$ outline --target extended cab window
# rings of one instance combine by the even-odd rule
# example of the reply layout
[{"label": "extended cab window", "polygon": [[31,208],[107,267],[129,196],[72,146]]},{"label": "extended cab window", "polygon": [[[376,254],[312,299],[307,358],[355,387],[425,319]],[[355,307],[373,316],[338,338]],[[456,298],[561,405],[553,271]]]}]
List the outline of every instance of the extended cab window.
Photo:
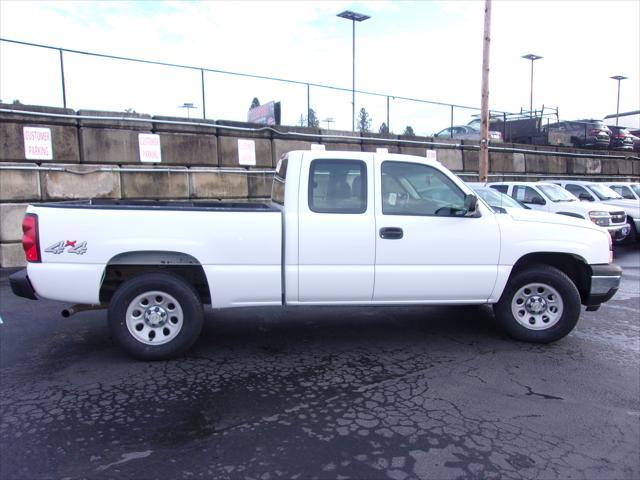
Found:
[{"label": "extended cab window", "polygon": [[445,174],[430,166],[420,164],[399,162],[383,162],[381,174],[382,208],[383,214],[400,215],[427,215],[460,216],[466,214],[465,203],[465,194]]},{"label": "extended cab window", "polygon": [[365,162],[353,160],[314,160],[311,164],[310,168],[308,198],[310,211],[320,213],[364,213],[367,208],[367,171]]}]

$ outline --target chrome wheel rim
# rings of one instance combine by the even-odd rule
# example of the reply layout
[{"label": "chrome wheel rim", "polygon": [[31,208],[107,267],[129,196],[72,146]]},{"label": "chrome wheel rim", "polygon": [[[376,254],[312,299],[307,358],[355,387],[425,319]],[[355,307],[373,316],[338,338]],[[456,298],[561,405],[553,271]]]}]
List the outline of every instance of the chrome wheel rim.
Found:
[{"label": "chrome wheel rim", "polygon": [[556,289],[544,283],[530,283],[520,288],[515,294],[512,299],[511,306],[512,313],[517,322],[524,327],[531,330],[543,330],[553,327],[560,319],[563,312],[563,303],[562,298]]},{"label": "chrome wheel rim", "polygon": [[129,332],[137,341],[149,345],[161,345],[172,341],[181,331],[184,321],[183,311],[178,301],[171,295],[161,291],[148,291],[137,296],[130,303],[126,312],[126,322]]}]

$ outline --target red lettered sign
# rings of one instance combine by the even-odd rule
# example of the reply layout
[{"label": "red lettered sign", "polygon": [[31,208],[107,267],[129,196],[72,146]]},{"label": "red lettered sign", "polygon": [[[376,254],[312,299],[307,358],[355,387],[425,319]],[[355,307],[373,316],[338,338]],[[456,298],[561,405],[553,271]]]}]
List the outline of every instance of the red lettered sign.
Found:
[{"label": "red lettered sign", "polygon": [[23,130],[25,158],[29,160],[51,160],[53,159],[51,130],[49,128],[37,127],[29,127],[25,126]]},{"label": "red lettered sign", "polygon": [[156,134],[149,134],[139,133],[139,147],[140,161],[146,163],[161,163],[161,151],[160,136]]}]

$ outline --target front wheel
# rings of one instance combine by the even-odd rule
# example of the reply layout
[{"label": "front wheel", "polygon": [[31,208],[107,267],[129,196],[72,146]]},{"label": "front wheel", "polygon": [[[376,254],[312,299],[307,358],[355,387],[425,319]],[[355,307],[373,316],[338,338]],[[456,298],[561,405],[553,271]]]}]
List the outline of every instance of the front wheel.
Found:
[{"label": "front wheel", "polygon": [[494,306],[494,311],[497,318],[509,335],[518,340],[539,343],[549,343],[560,339],[567,335],[576,326],[580,313],[580,296],[576,287],[569,277],[558,269],[548,266],[533,266],[516,273],[509,281],[499,301]]},{"label": "front wheel", "polygon": [[204,316],[201,301],[193,287],[178,276],[166,273],[147,273],[133,277],[122,284],[115,293],[110,303],[108,314],[108,321],[111,332],[116,342],[131,355],[141,360],[162,360],[176,357],[186,352],[197,339],[202,329]]}]

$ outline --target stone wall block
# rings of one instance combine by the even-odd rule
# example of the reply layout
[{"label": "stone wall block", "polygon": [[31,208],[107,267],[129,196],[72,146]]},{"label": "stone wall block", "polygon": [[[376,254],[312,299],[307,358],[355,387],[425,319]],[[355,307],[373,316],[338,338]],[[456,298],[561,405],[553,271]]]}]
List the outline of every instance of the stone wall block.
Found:
[{"label": "stone wall block", "polygon": [[271,196],[271,192],[273,180],[273,174],[248,174],[248,194],[249,198],[267,198]]},{"label": "stone wall block", "polygon": [[[77,126],[77,118],[70,118],[49,116],[46,114],[67,115],[75,115],[76,113],[73,109],[48,106],[34,105],[10,104],[0,103],[0,108],[5,109],[10,109],[15,111],[15,113],[0,113],[0,122],[21,123],[29,123],[46,126],[51,125],[58,125]],[[22,113],[20,111],[39,112],[43,115],[37,115]]]},{"label": "stone wall block", "polygon": [[450,170],[455,171],[463,171],[463,163],[462,152],[457,149],[436,149],[437,160],[446,167]]},{"label": "stone wall block", "polygon": [[120,176],[119,172],[99,171],[102,165],[79,165],[58,164],[50,166],[64,168],[66,171],[41,171],[42,196],[44,200],[65,200],[99,198],[108,198],[117,199],[121,197],[121,187]]},{"label": "stone wall block", "polygon": [[291,151],[300,150],[310,150],[311,146],[313,142],[304,140],[292,140],[274,139],[272,141],[273,161],[273,165],[277,165],[278,160],[280,159],[282,155]]},{"label": "stone wall block", "polygon": [[30,126],[41,128],[49,128],[51,131],[52,143],[52,151],[53,161],[76,162],[80,161],[78,142],[78,132],[76,126],[68,126],[52,124],[18,123],[0,122],[0,162],[7,161],[26,161],[23,132],[23,127]]},{"label": "stone wall block", "polygon": [[[240,165],[238,158],[238,139],[241,137],[218,136],[218,161],[220,166],[233,167],[247,167],[244,165]],[[262,138],[246,138],[255,141],[256,168],[273,168],[273,161],[271,140]]]},{"label": "stone wall block", "polygon": [[9,203],[2,203],[0,206],[0,242],[20,242],[22,238],[22,222],[28,204],[24,203],[19,204]]},{"label": "stone wall block", "polygon": [[238,199],[249,197],[248,176],[246,172],[236,173],[216,172],[204,169],[192,168],[189,172],[191,194],[193,198],[202,199]]},{"label": "stone wall block", "polygon": [[26,265],[25,255],[21,243],[2,243],[0,246],[0,266],[4,268],[9,268],[22,267]]},{"label": "stone wall block", "polygon": [[[0,201],[6,201],[39,200],[41,197],[39,172],[36,170],[18,170],[4,169],[0,171]],[[1,165],[4,167],[38,167],[33,163],[7,163]]]},{"label": "stone wall block", "polygon": [[633,172],[633,160],[619,159],[602,159],[602,174],[621,175],[631,175]]},{"label": "stone wall block", "polygon": [[96,118],[79,119],[78,123],[80,127],[90,127],[116,129],[124,129],[144,131],[150,131],[153,127],[150,115],[144,114],[109,111],[85,110],[79,110],[77,115],[92,117],[109,117],[104,119]]},{"label": "stone wall block", "polygon": [[[189,198],[189,182],[188,171],[185,167],[184,171],[175,172],[157,171],[142,171],[138,172],[134,171],[121,172],[122,198],[127,199],[182,199]],[[132,170],[145,168],[154,170],[154,167],[130,167]]]},{"label": "stone wall block", "polygon": [[217,166],[218,162],[217,139],[214,135],[202,134],[180,133],[160,133],[162,164],[190,166]]},{"label": "stone wall block", "polygon": [[[214,120],[202,119],[190,119],[182,117],[162,116],[153,116],[153,129],[154,133],[187,133],[211,135],[216,135],[217,131],[215,127],[216,122]],[[178,123],[162,123],[163,121],[172,122],[180,122]]]},{"label": "stone wall block", "polygon": [[574,174],[602,174],[602,163],[600,159],[588,158],[568,158],[568,169],[567,173]]},{"label": "stone wall block", "polygon": [[359,143],[337,143],[325,142],[325,151],[351,151],[358,152],[362,151],[362,145]]},{"label": "stone wall block", "polygon": [[102,128],[79,128],[81,156],[82,163],[140,164],[140,157],[138,139],[138,133],[150,133],[135,130]]}]

